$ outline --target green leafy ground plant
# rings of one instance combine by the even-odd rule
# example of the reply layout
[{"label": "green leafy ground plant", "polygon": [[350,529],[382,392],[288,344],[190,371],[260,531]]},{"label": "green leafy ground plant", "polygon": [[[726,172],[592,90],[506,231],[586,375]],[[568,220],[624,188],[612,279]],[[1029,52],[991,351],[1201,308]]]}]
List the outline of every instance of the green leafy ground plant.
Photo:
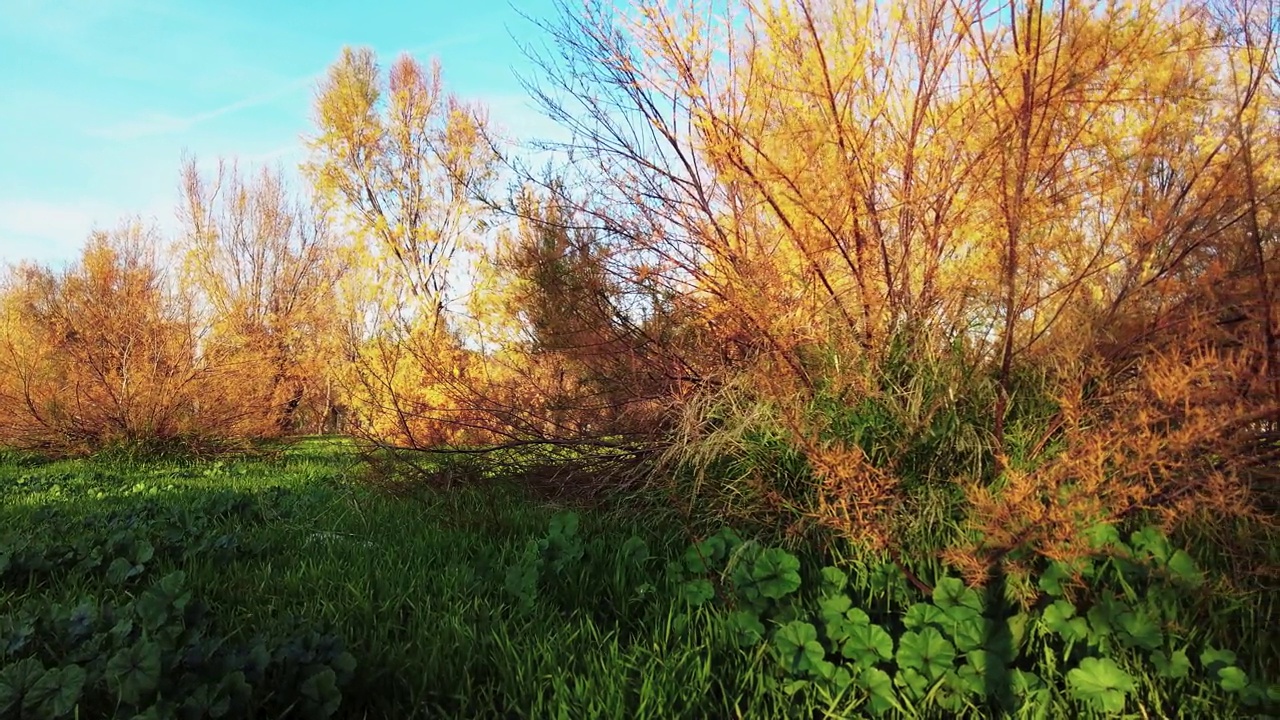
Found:
[{"label": "green leafy ground plant", "polygon": [[364,469],[347,446],[317,439],[259,458],[226,458],[218,463],[81,461],[0,465],[0,718],[334,717],[779,717],[1225,717],[1276,712],[1275,659],[1260,639],[1235,641],[1203,619],[1212,602],[1209,574],[1158,530],[1097,528],[1097,556],[1082,563],[1046,565],[1033,581],[1042,598],[1028,610],[1005,601],[999,587],[979,589],[934,571],[929,593],[908,582],[901,566],[869,555],[828,561],[725,528],[689,541],[680,525],[636,520],[632,508],[568,509],[537,502],[507,487],[422,492],[407,499],[379,495],[361,482]]}]

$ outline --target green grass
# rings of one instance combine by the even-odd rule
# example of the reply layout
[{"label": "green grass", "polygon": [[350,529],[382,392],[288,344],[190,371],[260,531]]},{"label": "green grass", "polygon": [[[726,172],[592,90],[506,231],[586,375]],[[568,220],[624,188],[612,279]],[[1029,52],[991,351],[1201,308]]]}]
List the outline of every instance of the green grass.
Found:
[{"label": "green grass", "polygon": [[[352,448],[342,440],[310,439],[260,456],[215,461],[99,459],[46,462],[13,454],[0,459],[0,717],[58,717],[57,690],[77,700],[67,717],[218,717],[484,718],[861,717],[870,709],[867,693],[851,688],[836,693],[818,673],[824,657],[857,674],[841,651],[815,581],[797,590],[779,579],[767,599],[734,589],[732,564],[707,574],[671,512],[639,512],[634,504],[569,513],[502,483],[393,497],[373,490]],[[1070,670],[1084,667],[1098,677],[1134,677],[1137,685],[1120,696],[1131,715],[1209,717],[1246,710],[1212,678],[1161,679],[1151,670],[1145,650],[1116,650],[1116,667],[1080,662],[1082,641],[1062,643],[1066,631],[1035,618],[1024,654],[1010,664],[1036,674],[1044,687],[1022,693],[1018,717],[1086,716],[1091,709],[1072,693]],[[841,563],[853,602],[902,643],[910,605],[931,602],[896,577],[880,583],[885,564],[857,558]],[[1274,635],[1264,615],[1238,641],[1239,665],[1264,691],[1277,663],[1267,650]],[[991,716],[995,701],[944,705],[938,691],[896,690],[919,695],[900,715],[915,717]],[[809,665],[787,655],[789,638],[805,637],[807,623],[818,634]],[[1219,640],[1194,627],[1161,635],[1168,648]],[[822,556],[805,551],[795,578],[818,579]],[[27,692],[5,715],[6,682]],[[1269,602],[1240,608],[1231,619],[1272,612]],[[884,672],[917,658],[900,654],[879,664]],[[764,623],[761,636],[742,641],[755,616]],[[770,564],[785,561],[783,550],[767,551]],[[159,658],[154,668],[139,660],[149,652]]]},{"label": "green grass", "polygon": [[[733,708],[759,694],[745,670],[750,659],[732,648],[707,612],[688,616],[673,597],[642,591],[634,568],[620,570],[612,555],[633,535],[643,536],[656,551],[677,541],[678,535],[615,515],[584,521],[587,560],[572,567],[527,611],[516,610],[503,586],[507,568],[518,560],[529,541],[543,536],[556,510],[502,486],[406,499],[383,496],[362,487],[362,470],[342,442],[312,440],[269,458],[206,463],[66,461],[43,464],[12,457],[0,469],[0,522],[11,541],[79,533],[97,541],[95,528],[78,526],[83,518],[161,508],[204,512],[212,499],[244,504],[248,510],[204,528],[205,537],[233,537],[238,552],[231,556],[214,552],[158,552],[141,575],[118,587],[102,580],[100,572],[33,572],[18,581],[12,575],[0,586],[0,613],[27,603],[74,603],[87,596],[101,603],[133,595],[149,581],[181,569],[194,596],[206,602],[221,631],[236,640],[300,624],[338,635],[359,665],[343,692],[342,717],[668,717],[675,715],[735,714]],[[195,547],[202,538],[187,537],[183,542]]]}]

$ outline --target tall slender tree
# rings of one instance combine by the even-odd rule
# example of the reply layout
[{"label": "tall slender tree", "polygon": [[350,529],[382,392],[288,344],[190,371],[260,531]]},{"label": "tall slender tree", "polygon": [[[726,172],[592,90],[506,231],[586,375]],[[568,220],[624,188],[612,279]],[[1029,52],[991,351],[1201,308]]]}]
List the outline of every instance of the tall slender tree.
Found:
[{"label": "tall slender tree", "polygon": [[265,424],[279,434],[299,428],[299,410],[310,417],[311,428],[323,424],[335,408],[334,375],[341,356],[341,326],[335,310],[335,289],[346,269],[342,248],[319,205],[291,195],[280,171],[263,170],[247,179],[237,167],[220,162],[210,177],[200,172],[194,157],[185,162],[182,172],[183,203],[179,211],[184,224],[180,244],[184,284],[202,302],[212,333],[206,342],[223,346],[254,369],[264,398]]}]

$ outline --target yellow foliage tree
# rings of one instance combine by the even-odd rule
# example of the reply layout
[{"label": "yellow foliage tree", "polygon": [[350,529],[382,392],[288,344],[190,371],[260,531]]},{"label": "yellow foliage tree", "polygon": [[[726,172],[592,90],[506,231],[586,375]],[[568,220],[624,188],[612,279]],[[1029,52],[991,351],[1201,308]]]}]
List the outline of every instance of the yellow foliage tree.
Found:
[{"label": "yellow foliage tree", "polygon": [[258,399],[263,434],[280,434],[297,430],[332,428],[340,402],[335,391],[335,380],[341,360],[343,327],[336,311],[336,290],[346,269],[342,247],[319,207],[292,199],[280,173],[264,170],[247,180],[236,167],[220,163],[210,179],[201,174],[193,157],[184,164],[182,175],[184,232],[179,244],[184,286],[198,299],[210,331],[203,344],[235,360],[246,380],[239,392]]},{"label": "yellow foliage tree", "polygon": [[[1271,242],[1279,177],[1272,126],[1278,109],[1273,21],[1260,4],[1033,2],[724,0],[709,13],[705,3],[634,2],[620,12],[598,1],[548,27],[569,63],[545,62],[544,109],[573,132],[571,170],[583,212],[629,242],[632,265],[694,308],[704,330],[742,353],[690,358],[701,376],[727,380],[702,384],[704,399],[688,404],[681,456],[693,459],[723,434],[726,391],[752,399],[756,419],[780,428],[809,462],[820,496],[794,508],[863,541],[892,548],[911,470],[900,463],[940,417],[958,417],[969,393],[991,398],[978,425],[980,468],[931,468],[931,482],[963,487],[976,543],[951,557],[979,575],[1018,548],[1061,557],[1077,550],[1084,528],[1139,510],[1160,509],[1179,517],[1193,501],[1248,513],[1248,476],[1267,464],[1258,421],[1273,429],[1277,411]],[[967,375],[928,398],[893,379],[905,345],[917,364],[958,356]],[[903,431],[874,445],[842,430],[835,417],[867,403],[893,409]],[[1020,377],[1031,373],[1055,411],[1035,428],[1017,408]]]},{"label": "yellow foliage tree", "polygon": [[449,317],[458,275],[467,269],[457,261],[478,249],[485,208],[479,197],[494,178],[496,154],[490,143],[484,109],[464,103],[445,91],[438,63],[427,69],[406,54],[395,61],[384,77],[371,50],[347,48],[329,70],[315,102],[316,135],[311,139],[312,159],[306,168],[317,190],[359,244],[347,299],[353,314],[346,376],[360,427],[370,436],[414,447],[459,441],[469,433],[467,418],[475,411],[460,404],[454,389],[465,372],[469,354]]}]

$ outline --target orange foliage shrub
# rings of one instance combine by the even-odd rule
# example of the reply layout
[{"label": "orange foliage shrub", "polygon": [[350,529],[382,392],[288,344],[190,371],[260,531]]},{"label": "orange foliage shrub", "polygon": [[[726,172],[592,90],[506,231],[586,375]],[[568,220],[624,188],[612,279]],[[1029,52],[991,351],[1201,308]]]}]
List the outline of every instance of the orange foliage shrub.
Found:
[{"label": "orange foliage shrub", "polygon": [[371,50],[345,50],[320,84],[309,174],[320,208],[292,202],[277,175],[185,174],[184,283],[191,301],[173,295],[137,232],[100,236],[67,274],[22,268],[7,288],[0,366],[0,441],[63,448],[192,436],[263,436],[301,427],[303,417],[329,416],[340,384],[358,432],[381,443],[420,449],[509,443],[606,447],[634,457],[654,451],[714,489],[723,503],[828,526],[861,543],[895,552],[940,503],[952,562],[978,579],[999,562],[1010,568],[1080,553],[1089,527],[1142,511],[1176,522],[1198,507],[1235,515],[1274,512],[1280,385],[1274,274],[1280,219],[1280,93],[1274,20],[1259,3],[1042,3],[935,0],[720,0],[710,15],[704,2],[637,1],[619,10],[598,1],[548,27],[566,62],[548,62],[541,103],[572,135],[552,182],[528,172],[510,203],[492,198],[502,147],[482,108],[447,94],[439,70],[401,56],[384,74]]},{"label": "orange foliage shrub", "polygon": [[26,265],[11,272],[3,292],[3,327],[0,336],[0,444],[59,453],[79,453],[116,445],[140,447],[218,440],[255,433],[252,400],[240,392],[244,374],[204,346],[188,305],[173,292],[155,256],[156,235],[135,225],[111,232],[94,234],[78,263],[61,273]]},{"label": "orange foliage shrub", "polygon": [[[634,2],[622,14],[596,2],[550,28],[572,69],[547,64],[546,111],[574,132],[572,172],[582,211],[626,248],[622,257],[653,286],[693,307],[704,351],[686,356],[704,399],[688,404],[676,460],[712,463],[711,447],[742,449],[744,436],[780,437],[805,458],[815,488],[793,512],[813,516],[860,541],[892,546],[922,473],[938,495],[961,489],[966,539],[950,558],[981,576],[992,562],[1030,553],[1060,557],[1079,551],[1084,529],[1144,509],[1177,519],[1194,503],[1233,513],[1251,513],[1265,497],[1252,482],[1272,459],[1280,402],[1272,273],[1280,167],[1273,122],[1278,110],[1275,30],[1263,6],[1162,2],[1037,4],[901,0],[890,3],[727,0],[710,16],[701,3]],[[893,378],[905,365],[890,349],[905,341],[919,373],[954,355],[963,374],[939,392],[915,392]],[[910,448],[935,447],[933,433],[969,436],[976,464],[952,470]],[[1030,419],[1016,377],[1033,375],[1049,411]],[[849,416],[870,408],[881,427],[850,431]],[[990,399],[981,413],[958,394],[972,389]],[[715,345],[743,350],[715,355]]]}]

